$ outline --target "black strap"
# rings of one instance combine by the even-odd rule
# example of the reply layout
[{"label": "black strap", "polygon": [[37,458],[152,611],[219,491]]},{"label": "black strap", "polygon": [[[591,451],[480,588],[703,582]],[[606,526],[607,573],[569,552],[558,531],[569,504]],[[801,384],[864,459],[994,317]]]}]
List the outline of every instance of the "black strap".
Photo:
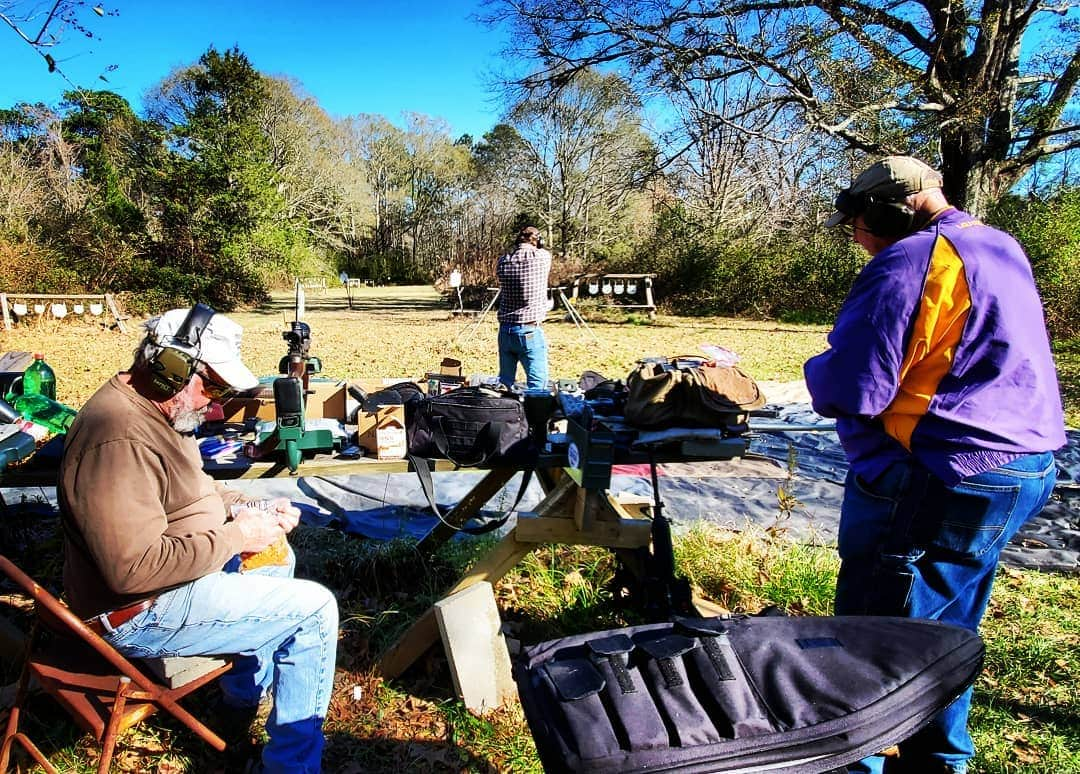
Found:
[{"label": "black strap", "polygon": [[727,637],[726,633],[713,636],[701,636],[699,639],[705,652],[715,669],[719,680],[724,681],[734,680],[735,677],[727,660],[717,641],[718,637]]},{"label": "black strap", "polygon": [[655,661],[665,682],[665,687],[671,689],[682,685],[684,681],[676,669],[672,658],[660,658]]},{"label": "black strap", "polygon": [[420,481],[423,492],[434,515],[447,527],[455,531],[473,535],[485,534],[497,529],[505,524],[518,505],[530,483],[534,472],[532,468],[523,470],[522,480],[513,503],[507,511],[499,516],[484,518],[478,515],[472,518],[482,521],[481,525],[471,528],[452,525],[443,516],[435,500],[433,482],[427,459],[408,454],[407,458],[415,470]]},{"label": "black strap", "polygon": [[624,654],[610,654],[605,656],[597,657],[607,660],[612,670],[622,694],[636,693],[636,688],[634,685],[628,669],[628,657]]}]

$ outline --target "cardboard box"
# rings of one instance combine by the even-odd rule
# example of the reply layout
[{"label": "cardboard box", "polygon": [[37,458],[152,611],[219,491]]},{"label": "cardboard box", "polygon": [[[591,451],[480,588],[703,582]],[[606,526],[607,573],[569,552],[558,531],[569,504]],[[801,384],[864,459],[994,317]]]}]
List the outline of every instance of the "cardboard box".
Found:
[{"label": "cardboard box", "polygon": [[450,357],[444,357],[440,365],[439,374],[452,377],[463,377],[463,371],[461,361]]},{"label": "cardboard box", "polygon": [[[335,381],[321,381],[311,380],[309,384],[309,394],[305,396],[305,415],[306,419],[323,418],[330,418],[344,421],[346,417],[346,387],[344,383]],[[246,419],[254,418],[274,420],[276,416],[273,395],[273,384],[271,380],[244,397],[233,398],[226,402],[222,408],[225,422],[240,422]]]},{"label": "cardboard box", "polygon": [[465,385],[465,379],[461,376],[453,376],[440,373],[428,373],[426,376],[426,387],[428,395],[444,394]]},{"label": "cardboard box", "polygon": [[361,408],[357,415],[357,443],[371,455],[380,460],[405,458],[407,451],[407,443],[404,406],[399,404],[388,404],[375,407],[371,412]]}]

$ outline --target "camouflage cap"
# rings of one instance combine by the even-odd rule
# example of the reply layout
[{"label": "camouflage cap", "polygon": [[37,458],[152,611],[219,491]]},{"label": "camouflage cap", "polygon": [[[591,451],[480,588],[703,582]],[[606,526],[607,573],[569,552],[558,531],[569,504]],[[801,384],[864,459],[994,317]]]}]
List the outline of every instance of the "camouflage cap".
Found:
[{"label": "camouflage cap", "polygon": [[[888,156],[873,164],[859,175],[837,200],[866,200],[867,195],[873,195],[877,200],[892,201],[900,200],[912,194],[933,188],[940,188],[943,181],[941,174],[923,162],[911,156]],[[832,227],[845,222],[859,213],[839,210],[831,215],[825,223],[826,227]]]}]

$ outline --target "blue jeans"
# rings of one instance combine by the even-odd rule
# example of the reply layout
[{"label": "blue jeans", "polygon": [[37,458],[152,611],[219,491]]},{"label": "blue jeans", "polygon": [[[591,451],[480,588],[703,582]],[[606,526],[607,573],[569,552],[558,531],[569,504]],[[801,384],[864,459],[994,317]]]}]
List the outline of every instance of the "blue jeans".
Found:
[{"label": "blue jeans", "polygon": [[518,361],[525,371],[527,388],[546,388],[548,381],[548,352],[547,343],[541,326],[529,324],[500,324],[498,337],[499,355],[499,382],[510,388],[515,382]]},{"label": "blue jeans", "polygon": [[[894,615],[943,621],[976,632],[988,603],[1000,552],[1026,520],[1041,510],[1054,488],[1056,472],[1052,453],[1029,454],[991,471],[972,476],[951,487],[911,460],[896,462],[871,484],[848,472],[839,530],[839,552],[842,561],[836,588],[837,615]],[[851,772],[964,772],[975,749],[966,725],[973,692],[970,688],[922,730],[900,744],[900,758],[893,760],[875,756],[848,767]]]},{"label": "blue jeans", "polygon": [[266,772],[319,772],[324,741],[322,727],[331,695],[335,667],[338,618],[336,600],[326,588],[314,582],[290,577],[295,559],[291,552],[288,566],[269,566],[243,573],[216,572],[159,595],[150,608],[113,630],[106,624],[106,639],[125,655],[135,657],[211,655],[236,655],[234,668],[220,680],[225,700],[239,705],[255,705],[266,688],[273,692],[273,708],[265,725],[269,738],[261,758]]}]

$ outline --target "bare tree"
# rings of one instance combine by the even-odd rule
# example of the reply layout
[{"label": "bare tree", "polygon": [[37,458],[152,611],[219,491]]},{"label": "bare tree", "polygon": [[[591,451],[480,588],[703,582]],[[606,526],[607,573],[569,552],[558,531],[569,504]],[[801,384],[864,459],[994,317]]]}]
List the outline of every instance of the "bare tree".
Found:
[{"label": "bare tree", "polygon": [[94,38],[95,34],[90,26],[93,15],[100,17],[116,15],[116,11],[108,10],[100,3],[91,3],[86,0],[52,0],[48,3],[37,0],[1,0],[0,5],[0,21],[7,25],[13,32],[41,56],[49,72],[56,72],[74,87],[61,68],[61,61],[53,55],[69,31],[87,38]]},{"label": "bare tree", "polygon": [[[510,22],[519,41],[533,41],[539,69],[519,82],[528,89],[563,87],[579,71],[611,64],[650,88],[678,94],[699,81],[723,82],[739,78],[757,79],[762,87],[757,108],[794,109],[812,128],[866,154],[911,151],[938,157],[950,198],[973,212],[981,212],[1043,159],[1080,148],[1080,122],[1076,102],[1080,57],[1077,0],[982,0],[778,0],[490,0],[488,20]],[[754,114],[724,105],[717,118],[752,131],[745,120]]]},{"label": "bare tree", "polygon": [[347,123],[333,121],[298,84],[279,79],[268,79],[269,98],[260,112],[260,124],[269,144],[270,164],[276,174],[273,183],[282,198],[283,206],[277,217],[297,225],[307,233],[313,244],[345,254],[358,250],[362,234],[371,226],[372,203],[371,192],[359,163],[352,156],[351,134]]},{"label": "bare tree", "polygon": [[524,209],[542,217],[557,249],[587,261],[590,254],[621,235],[618,226],[628,195],[642,188],[655,169],[656,150],[641,127],[640,104],[625,80],[617,75],[602,75],[591,70],[582,70],[551,100],[524,99],[511,110],[511,121],[530,149],[530,168],[521,172],[531,184]]}]

